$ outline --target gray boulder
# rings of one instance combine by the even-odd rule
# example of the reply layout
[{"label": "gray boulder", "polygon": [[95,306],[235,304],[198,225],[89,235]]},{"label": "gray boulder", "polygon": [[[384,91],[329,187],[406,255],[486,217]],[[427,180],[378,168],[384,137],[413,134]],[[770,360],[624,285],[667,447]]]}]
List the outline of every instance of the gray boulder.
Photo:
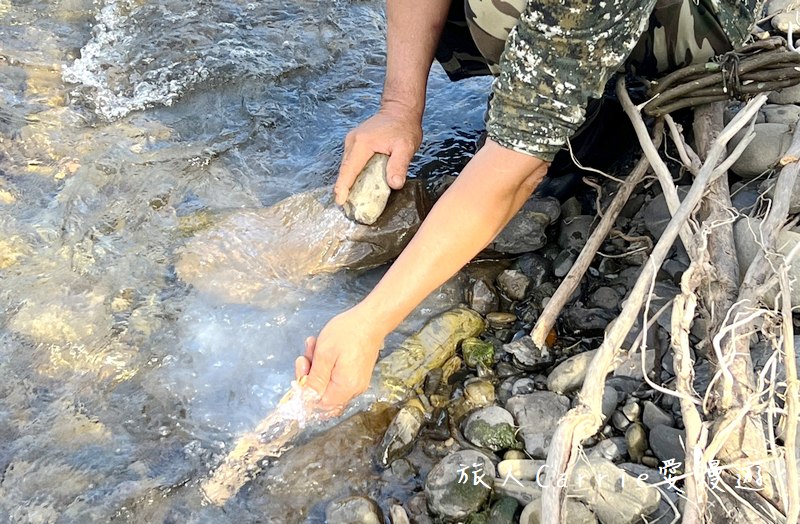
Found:
[{"label": "gray boulder", "polygon": [[[736,222],[734,226],[734,233],[737,257],[740,269],[740,275],[743,276],[761,248],[761,233],[760,228],[762,221],[758,219],[744,218]],[[786,256],[800,240],[800,234],[790,231],[784,231],[779,233],[777,241],[777,251]],[[800,282],[800,264],[793,263],[789,268],[788,273],[790,281]],[[800,285],[791,285],[791,300],[792,306],[800,306]],[[764,298],[768,304],[772,304],[776,298],[780,287],[776,284],[766,292]]]},{"label": "gray boulder", "polygon": [[524,395],[518,395],[510,398],[506,404],[506,408],[514,417],[519,428],[519,432],[525,443],[525,449],[533,458],[542,459],[546,458],[550,443],[559,421],[569,410],[570,403],[568,397],[548,391],[538,391]]},{"label": "gray boulder", "polygon": [[473,450],[463,450],[448,455],[433,467],[427,477],[424,489],[430,511],[443,520],[449,522],[459,521],[476,512],[487,502],[491,493],[495,475],[495,468],[488,456]]},{"label": "gray boulder", "polygon": [[[294,195],[268,208],[240,210],[222,216],[218,222],[195,235],[178,252],[176,267],[179,277],[200,291],[225,302],[253,304],[259,301],[266,290],[274,290],[277,284],[285,289],[305,281],[311,276],[347,269],[365,269],[381,265],[395,258],[410,240],[422,221],[428,199],[423,187],[415,181],[409,181],[402,190],[393,193],[381,218],[372,227],[350,221],[333,201],[332,188],[325,187]],[[277,293],[269,293],[269,301],[275,301]]]},{"label": "gray boulder", "polygon": [[[740,177],[747,179],[755,178],[773,167],[780,159],[786,151],[791,143],[792,133],[790,126],[778,123],[761,123],[754,126],[755,136],[732,166],[731,170]],[[750,128],[746,127],[734,136],[728,145],[728,151],[732,152]]]},{"label": "gray boulder", "polygon": [[685,459],[685,452],[683,446],[685,439],[684,431],[664,425],[656,425],[650,430],[649,437],[649,445],[655,456],[662,462],[673,459],[677,462],[683,463]]}]

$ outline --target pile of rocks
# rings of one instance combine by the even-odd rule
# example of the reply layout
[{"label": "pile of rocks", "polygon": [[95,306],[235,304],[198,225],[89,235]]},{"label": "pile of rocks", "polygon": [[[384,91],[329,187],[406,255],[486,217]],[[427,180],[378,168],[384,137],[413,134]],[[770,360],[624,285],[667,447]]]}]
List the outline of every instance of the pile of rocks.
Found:
[{"label": "pile of rocks", "polygon": [[[564,522],[613,524],[672,520],[682,503],[676,491],[682,484],[653,486],[682,473],[684,428],[678,401],[651,388],[651,380],[674,390],[675,373],[669,345],[670,307],[641,335],[641,322],[628,337],[624,347],[631,350],[637,337],[645,335],[646,345],[627,359],[607,379],[602,405],[604,425],[584,446],[584,451],[569,479],[549,479],[545,461],[556,426],[576,400],[590,363],[609,323],[615,319],[648,254],[671,218],[663,197],[656,186],[637,189],[620,215],[612,231],[561,316],[547,348],[536,348],[528,335],[543,308],[569,270],[597,222],[597,203],[603,209],[615,187],[612,182],[595,202],[595,194],[559,203],[556,199],[534,197],[506,231],[490,245],[488,254],[504,253],[516,257],[471,264],[466,270],[471,279],[464,302],[487,319],[487,331],[460,344],[463,367],[448,377],[431,374],[422,393],[401,410],[378,449],[376,467],[404,471],[414,480],[402,495],[395,492],[379,502],[394,522],[540,523],[542,488],[550,482],[562,482],[568,496]],[[741,216],[735,226],[737,256],[743,269],[751,262],[758,244],[758,216],[763,212],[774,183],[774,168],[787,149],[800,116],[800,86],[771,94],[755,125],[755,139],[733,166],[730,181],[734,207]],[[649,308],[651,316],[678,293],[680,280],[690,261],[679,241],[657,275]],[[371,499],[352,497],[329,504],[328,522],[384,522],[380,506]],[[695,320],[690,337],[695,371],[694,388],[701,397],[708,388],[712,371],[703,321]],[[800,2],[788,0],[771,22],[780,31],[800,12]],[[800,229],[780,236],[781,252],[788,253],[800,240]],[[791,213],[800,213],[800,178],[792,195]],[[763,352],[753,351],[757,371],[770,352],[762,340]],[[730,121],[740,104],[730,103],[725,120]],[[800,305],[800,288],[792,290],[792,305]],[[686,179],[678,194],[685,195],[691,181]],[[685,173],[674,165],[677,181]],[[790,275],[800,279],[800,265]],[[741,139],[741,134],[729,146],[731,151]]]}]

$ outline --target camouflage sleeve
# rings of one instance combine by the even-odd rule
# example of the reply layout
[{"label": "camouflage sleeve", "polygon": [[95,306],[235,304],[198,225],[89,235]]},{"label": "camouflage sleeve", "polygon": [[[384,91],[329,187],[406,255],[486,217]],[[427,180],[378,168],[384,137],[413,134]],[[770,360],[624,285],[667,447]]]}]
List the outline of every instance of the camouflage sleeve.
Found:
[{"label": "camouflage sleeve", "polygon": [[645,29],[656,0],[529,0],[517,24],[510,34],[500,61],[500,73],[494,82],[487,124],[488,136],[502,146],[537,157],[549,162],[583,122],[588,99],[601,96],[607,80],[627,58]]}]

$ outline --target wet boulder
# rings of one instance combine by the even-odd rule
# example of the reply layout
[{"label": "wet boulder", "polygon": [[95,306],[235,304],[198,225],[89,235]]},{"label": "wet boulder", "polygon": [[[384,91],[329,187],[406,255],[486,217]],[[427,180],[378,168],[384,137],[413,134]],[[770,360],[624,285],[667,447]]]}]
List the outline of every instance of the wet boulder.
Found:
[{"label": "wet boulder", "polygon": [[199,232],[180,249],[175,267],[180,278],[200,291],[225,302],[244,303],[271,302],[275,300],[275,287],[301,283],[311,276],[330,273],[345,269],[365,269],[381,265],[395,258],[407,244],[419,226],[429,206],[426,193],[419,183],[411,181],[400,191],[395,191],[390,197],[385,211],[373,226],[366,226],[348,219],[334,201],[331,187],[324,187],[294,195],[268,208],[237,210],[222,217],[216,224]]},{"label": "wet boulder", "polygon": [[396,414],[389,426],[376,452],[377,462],[383,468],[389,467],[393,461],[406,455],[413,446],[425,421],[424,408],[418,399],[412,399]]},{"label": "wet boulder", "polygon": [[547,241],[545,231],[548,226],[557,220],[560,214],[560,205],[557,199],[550,197],[540,197],[534,196],[525,203],[522,208],[509,222],[506,226],[487,247],[487,251],[509,254],[519,254],[534,251],[544,246]]}]

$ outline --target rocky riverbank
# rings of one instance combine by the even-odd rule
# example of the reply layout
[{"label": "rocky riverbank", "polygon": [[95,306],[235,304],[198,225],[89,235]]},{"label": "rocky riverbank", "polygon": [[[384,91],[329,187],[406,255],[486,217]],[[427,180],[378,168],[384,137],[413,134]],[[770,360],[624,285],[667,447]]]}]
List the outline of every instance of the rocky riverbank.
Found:
[{"label": "rocky riverbank", "polygon": [[[659,271],[652,288],[645,342],[641,345],[641,319],[624,344],[630,355],[606,378],[602,428],[586,443],[570,478],[549,478],[545,462],[556,425],[575,402],[588,368],[609,324],[615,320],[647,257],[671,217],[657,184],[642,184],[632,196],[559,319],[545,349],[535,347],[528,336],[537,318],[580,252],[617,186],[613,181],[596,177],[587,185],[581,185],[580,194],[561,202],[553,198],[534,197],[511,225],[484,254],[506,253],[505,257],[474,262],[464,270],[470,278],[464,303],[485,317],[488,328],[478,336],[460,342],[461,369],[430,372],[423,390],[403,405],[374,451],[376,470],[405,477],[403,491],[378,489],[328,502],[326,512],[327,522],[403,522],[540,523],[542,488],[550,482],[562,482],[568,497],[564,522],[617,524],[640,522],[670,522],[682,513],[682,482],[672,479],[683,472],[685,431],[678,399],[653,387],[654,383],[674,391],[676,379],[670,347],[671,307],[660,311],[680,290],[680,279],[690,263],[685,248],[678,242]],[[756,137],[733,167],[730,175],[737,259],[744,269],[754,259],[759,220],[769,206],[776,164],[787,150],[800,115],[800,90],[793,88],[772,95],[755,124]],[[689,335],[694,368],[693,388],[702,399],[714,375],[706,325],[696,318]],[[753,357],[756,373],[766,364],[772,348],[761,333],[753,336]],[[798,242],[800,230],[796,227],[780,236],[780,251],[786,255]],[[680,195],[685,195],[692,180],[677,163],[671,164]],[[731,102],[726,119],[734,115],[740,105]],[[800,201],[800,181],[795,187],[792,202]],[[724,515],[725,509],[710,502],[712,512]],[[625,177],[626,166],[619,166],[615,175]],[[800,206],[792,204],[791,213],[800,212]]]}]

